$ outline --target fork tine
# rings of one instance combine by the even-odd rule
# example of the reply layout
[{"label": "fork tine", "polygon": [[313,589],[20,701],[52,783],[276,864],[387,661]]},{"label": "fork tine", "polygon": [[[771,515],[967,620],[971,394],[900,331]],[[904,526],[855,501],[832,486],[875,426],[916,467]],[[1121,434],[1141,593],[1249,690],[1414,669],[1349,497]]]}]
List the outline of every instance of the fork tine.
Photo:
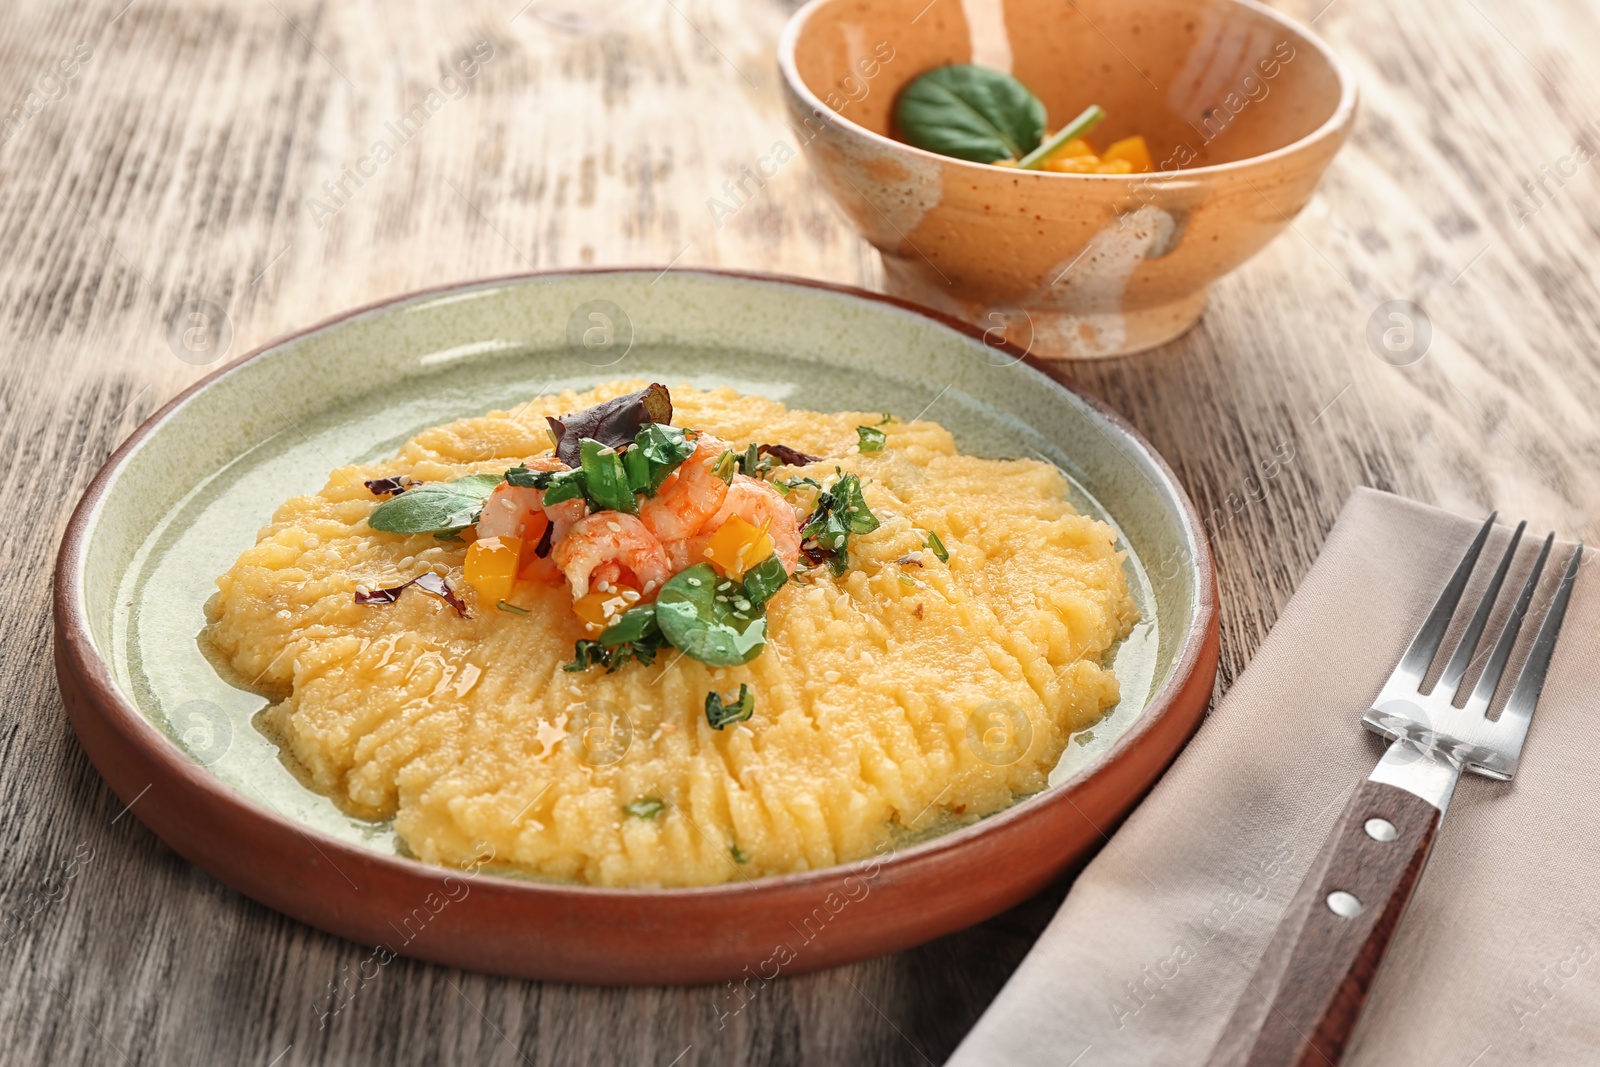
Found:
[{"label": "fork tine", "polygon": [[1479,604],[1431,695],[1436,699],[1453,701],[1460,683],[1476,650],[1489,616],[1497,599],[1526,526],[1526,520],[1519,523]]},{"label": "fork tine", "polygon": [[1496,520],[1498,512],[1492,512],[1481,528],[1424,622],[1415,635],[1392,676],[1390,686],[1402,681],[1414,692],[1424,679],[1440,645],[1481,551]]},{"label": "fork tine", "polygon": [[1470,714],[1482,715],[1488,710],[1511,652],[1554,541],[1554,531],[1545,540],[1490,658],[1477,682],[1464,709]]},{"label": "fork tine", "polygon": [[1559,634],[1584,547],[1580,542],[1573,551],[1529,654],[1500,718],[1500,725],[1511,734],[1510,744],[1513,760],[1518,755],[1536,705],[1541,694],[1548,666]]}]

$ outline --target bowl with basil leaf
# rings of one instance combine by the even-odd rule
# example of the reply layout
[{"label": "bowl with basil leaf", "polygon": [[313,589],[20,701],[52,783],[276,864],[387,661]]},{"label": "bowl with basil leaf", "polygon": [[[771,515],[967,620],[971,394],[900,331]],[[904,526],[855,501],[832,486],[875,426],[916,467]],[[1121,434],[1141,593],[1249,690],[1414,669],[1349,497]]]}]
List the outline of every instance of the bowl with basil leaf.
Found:
[{"label": "bowl with basil leaf", "polygon": [[890,292],[952,314],[1045,358],[1098,358],[1139,352],[1175,339],[1199,321],[1212,283],[1259,251],[1304,207],[1353,124],[1357,95],[1354,79],[1336,55],[1309,30],[1253,0],[1086,0],[1066,6],[1042,0],[946,7],[917,0],[891,0],[865,5],[839,0],[812,0],[791,19],[778,48],[791,132],[831,196],[881,254]]}]

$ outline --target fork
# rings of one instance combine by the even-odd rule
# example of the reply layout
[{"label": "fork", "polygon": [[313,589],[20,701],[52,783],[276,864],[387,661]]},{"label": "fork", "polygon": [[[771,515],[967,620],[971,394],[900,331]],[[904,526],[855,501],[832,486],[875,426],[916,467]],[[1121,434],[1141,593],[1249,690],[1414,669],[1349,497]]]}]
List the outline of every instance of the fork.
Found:
[{"label": "fork", "polygon": [[1519,523],[1437,684],[1426,695],[1421,690],[1497,518],[1490,514],[1363,720],[1364,725],[1392,741],[1376,768],[1357,789],[1315,859],[1208,1060],[1208,1067],[1336,1066],[1361,1012],[1375,976],[1422,871],[1462,770],[1505,781],[1513,777],[1562,624],[1584,546],[1574,548],[1502,712],[1493,722],[1486,718],[1555,541],[1548,535],[1477,681],[1462,708],[1454,703],[1515,557],[1526,523]]}]

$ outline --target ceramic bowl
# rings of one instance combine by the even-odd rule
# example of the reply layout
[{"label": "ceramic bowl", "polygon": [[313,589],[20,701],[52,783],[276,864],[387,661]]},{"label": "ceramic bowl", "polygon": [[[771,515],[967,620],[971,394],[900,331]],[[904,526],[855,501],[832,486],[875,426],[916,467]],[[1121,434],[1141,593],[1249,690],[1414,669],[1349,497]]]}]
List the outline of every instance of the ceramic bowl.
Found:
[{"label": "ceramic bowl", "polygon": [[[1303,208],[1350,129],[1356,109],[1356,82],[1335,55],[1308,30],[1250,0],[884,0],[813,0],[792,18],[778,46],[791,131],[830,194],[882,255],[889,291],[984,327],[1046,358],[1090,358],[1137,352],[1173,339],[1198,321],[1211,283],[1261,249]],[[1156,172],[1121,176],[1020,171],[935,155],[894,139],[891,119],[900,89],[933,67],[970,62],[1011,71],[1045,103],[1052,129],[1097,102],[1109,115],[1089,136],[1099,146],[1138,132],[1148,143]]]},{"label": "ceramic bowl", "polygon": [[[1210,696],[1218,656],[1215,582],[1198,515],[1164,463],[1115,415],[1039,373],[1017,349],[985,344],[978,331],[875,294],[805,282],[698,271],[639,269],[522,276],[432,290],[361,309],[266,346],[180,395],[137,430],[98,473],[72,518],[60,551],[55,590],[55,652],[65,708],[88,756],[133,813],[187,859],[243,893],[300,920],[378,949],[500,974],[584,982],[697,982],[801,971],[902,948],[984,919],[1032,894],[1088,850],[1130,809],[1196,728]],[[562,388],[582,388],[625,375],[733,387],[822,410],[888,410],[940,420],[976,455],[1042,455],[1069,475],[1078,507],[1116,522],[1144,619],[1114,657],[1124,696],[1087,745],[1073,743],[1046,790],[982,821],[866,861],[791,875],[692,889],[612,889],[534,880],[491,868],[456,872],[408,859],[388,826],[358,822],[302,786],[251,720],[265,700],[220,678],[196,643],[213,584],[287,496],[318,490],[333,467],[388,455],[422,428]]]}]

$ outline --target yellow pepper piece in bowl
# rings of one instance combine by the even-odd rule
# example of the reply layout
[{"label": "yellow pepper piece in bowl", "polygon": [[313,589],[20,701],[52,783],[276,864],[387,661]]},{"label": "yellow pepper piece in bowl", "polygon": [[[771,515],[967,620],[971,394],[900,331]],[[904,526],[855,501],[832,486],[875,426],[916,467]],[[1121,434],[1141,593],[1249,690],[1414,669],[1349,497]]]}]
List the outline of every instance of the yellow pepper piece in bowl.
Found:
[{"label": "yellow pepper piece in bowl", "polygon": [[1125,161],[1129,166],[1129,170],[1123,172],[1148,172],[1153,169],[1149,151],[1143,136],[1135,135],[1118,141],[1109,146],[1101,158],[1106,162]]},{"label": "yellow pepper piece in bowl", "polygon": [[518,538],[504,536],[477,539],[468,547],[464,568],[464,580],[476,589],[481,603],[487,606],[509,598],[516,580],[521,550],[521,542]]}]

